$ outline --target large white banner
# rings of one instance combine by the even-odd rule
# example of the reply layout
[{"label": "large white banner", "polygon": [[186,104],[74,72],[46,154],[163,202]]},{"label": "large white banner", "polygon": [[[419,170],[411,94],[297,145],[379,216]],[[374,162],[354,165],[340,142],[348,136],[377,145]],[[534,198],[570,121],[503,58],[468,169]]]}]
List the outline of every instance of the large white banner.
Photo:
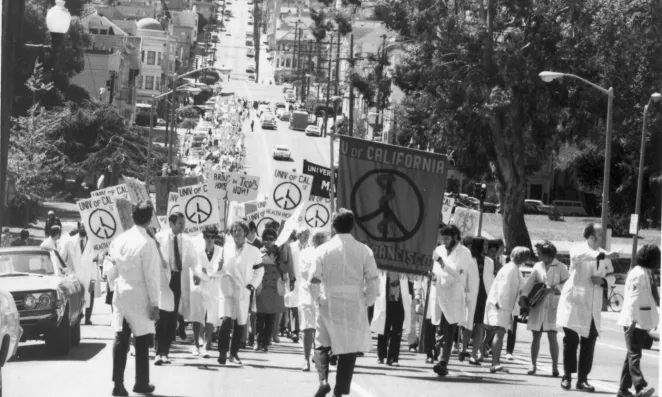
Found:
[{"label": "large white banner", "polygon": [[196,234],[202,231],[207,226],[215,225],[221,230],[221,217],[220,213],[221,209],[218,204],[218,199],[209,196],[208,185],[205,183],[191,186],[180,187],[178,190],[179,197],[178,201],[179,207],[179,211],[184,214],[186,224],[184,232],[188,234]]},{"label": "large white banner", "polygon": [[207,182],[210,187],[210,191],[212,195],[218,198],[241,203],[256,200],[258,194],[260,179],[258,176],[252,176],[231,172],[227,172],[216,170],[211,170],[207,172]]},{"label": "large white banner", "polygon": [[94,250],[98,252],[105,252],[113,240],[124,231],[117,208],[113,200],[112,196],[100,196],[78,201],[77,204],[82,222],[84,223],[87,233]]}]

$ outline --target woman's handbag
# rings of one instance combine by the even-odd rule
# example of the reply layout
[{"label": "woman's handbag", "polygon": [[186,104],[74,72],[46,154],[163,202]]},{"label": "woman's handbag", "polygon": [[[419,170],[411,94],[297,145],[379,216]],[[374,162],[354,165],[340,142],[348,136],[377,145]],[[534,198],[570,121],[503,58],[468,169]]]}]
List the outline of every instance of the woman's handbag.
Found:
[{"label": "woman's handbag", "polygon": [[545,283],[535,283],[527,297],[529,307],[532,308],[539,304],[543,299],[546,295],[546,291],[547,287]]}]

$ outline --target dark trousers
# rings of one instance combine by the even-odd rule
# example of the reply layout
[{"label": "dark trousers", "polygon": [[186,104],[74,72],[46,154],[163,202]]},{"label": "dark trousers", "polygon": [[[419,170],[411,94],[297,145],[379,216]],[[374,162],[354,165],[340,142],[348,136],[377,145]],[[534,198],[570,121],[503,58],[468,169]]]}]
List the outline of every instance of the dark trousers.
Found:
[{"label": "dark trousers", "polygon": [[218,332],[218,350],[221,355],[226,355],[229,349],[231,356],[236,356],[240,347],[241,339],[245,325],[239,325],[234,319],[227,317],[223,317]]},{"label": "dark trousers", "polygon": [[454,336],[456,332],[457,328],[457,323],[451,324],[447,321],[446,317],[442,313],[442,318],[440,324],[438,328],[438,332],[443,335],[441,345],[442,355],[442,359],[438,365],[447,365],[449,361],[454,341]]},{"label": "dark trousers", "polygon": [[367,310],[368,310],[368,316],[369,324],[371,324],[374,314],[374,305],[370,306],[369,306]]},{"label": "dark trousers", "polygon": [[[337,355],[336,384],[334,388],[334,395],[349,395],[356,359],[356,353],[349,353]],[[330,354],[331,347],[318,347],[315,351],[315,359],[314,359],[320,382],[328,382]]]},{"label": "dark trousers", "polygon": [[398,301],[396,302],[387,302],[386,307],[385,330],[384,328],[383,334],[379,334],[377,343],[378,357],[380,359],[387,359],[388,362],[398,362],[404,322],[405,317],[405,313],[402,301]]},{"label": "dark trousers", "polygon": [[171,345],[176,336],[178,316],[180,297],[181,299],[181,272],[172,272],[172,274],[169,286],[174,295],[174,311],[171,312],[162,310],[159,311],[159,319],[156,323],[156,332],[155,336],[156,348],[156,356],[162,355],[165,356],[169,355]]},{"label": "dark trousers", "polygon": [[291,332],[297,335],[300,331],[299,316],[298,308],[294,307],[296,308],[288,308],[289,321],[290,329]]},{"label": "dark trousers", "polygon": [[423,344],[422,348],[426,354],[427,358],[435,358],[439,356],[438,350],[436,346],[436,326],[432,325],[431,319],[425,318],[422,327],[425,327],[425,333],[422,341],[420,342]]},{"label": "dark trousers", "polygon": [[85,309],[85,322],[88,323],[90,322],[93,309],[94,305],[95,297],[94,298],[95,292],[95,288],[96,286],[94,282],[91,282],[90,286],[90,290],[88,299],[90,299],[90,307]]},{"label": "dark trousers", "polygon": [[625,340],[627,352],[622,371],[620,385],[620,390],[625,391],[629,389],[634,385],[636,393],[648,386],[640,367],[640,363],[642,355],[642,349],[645,343],[647,332],[643,330],[633,327],[625,328]]},{"label": "dark trousers", "polygon": [[268,346],[270,343],[273,329],[276,317],[276,314],[257,313],[256,320],[256,342],[259,346],[264,347]]},{"label": "dark trousers", "polygon": [[[568,328],[563,328],[565,335],[563,339],[563,355],[564,375],[568,376],[576,372],[578,373],[578,382],[586,382],[587,378],[591,371],[592,367],[595,345],[598,333],[593,320],[592,320],[588,338],[580,337],[578,333]],[[579,362],[577,359],[577,350],[579,346]]]},{"label": "dark trousers", "polygon": [[513,316],[513,322],[510,329],[508,330],[507,334],[507,338],[506,353],[509,354],[513,354],[515,346],[517,332],[518,320],[517,322],[518,318],[516,315],[514,318]]},{"label": "dark trousers", "polygon": [[[131,335],[131,330],[128,323],[124,320],[121,332],[116,332],[113,350],[113,370],[112,381],[118,383],[123,383]],[[150,383],[149,368],[149,335],[144,335],[135,338],[135,365],[136,369],[135,380],[136,385],[146,385]]]}]

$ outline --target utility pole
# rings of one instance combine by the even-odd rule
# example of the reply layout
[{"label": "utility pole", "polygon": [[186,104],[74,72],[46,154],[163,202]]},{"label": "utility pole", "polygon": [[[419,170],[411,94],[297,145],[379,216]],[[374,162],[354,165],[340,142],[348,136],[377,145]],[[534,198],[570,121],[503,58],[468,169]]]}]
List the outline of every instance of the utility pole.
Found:
[{"label": "utility pole", "polygon": [[260,62],[259,58],[260,52],[260,30],[259,26],[262,18],[261,12],[258,6],[258,0],[254,0],[254,7],[253,11],[254,21],[254,34],[255,42],[254,40],[255,56],[255,82],[258,83],[259,81],[259,70]]},{"label": "utility pole", "polygon": [[339,76],[340,56],[340,52],[341,36],[339,32],[338,34],[337,47],[337,57],[336,61],[335,80],[336,83],[335,88],[335,96],[339,96]]},{"label": "utility pole", "polygon": [[[354,110],[354,89],[353,84],[351,78],[349,80],[349,120],[348,133],[351,138],[353,135]],[[349,56],[350,68],[354,69],[355,62],[353,52],[354,39],[353,32],[350,36],[350,43]]]},{"label": "utility pole", "polygon": [[304,80],[302,74],[303,69],[301,59],[302,61],[302,50],[301,41],[303,33],[303,29],[299,27],[299,36],[297,45],[298,51],[299,57],[298,55],[297,72],[297,77],[300,83],[300,88],[298,93],[297,93],[300,98],[301,102],[303,102],[303,98]]},{"label": "utility pole", "polygon": [[292,77],[292,81],[294,84],[294,78],[296,75],[294,71],[297,64],[297,51],[299,43],[298,40],[298,32],[299,32],[298,28],[299,20],[297,20],[295,24],[295,32],[293,47],[293,56],[292,61],[293,61],[291,70],[290,71],[290,76]]},{"label": "utility pole", "polygon": [[[380,54],[378,54],[379,60],[379,66],[380,64],[379,72],[377,78],[377,86],[378,90],[377,93],[376,112],[377,118],[375,122],[374,132],[380,132],[379,133],[381,134],[380,128],[381,124],[379,119],[380,115],[381,101],[382,101],[381,97],[382,93],[381,86],[381,82],[383,74],[383,68],[382,59],[384,58],[385,46],[385,41],[387,37],[386,34],[382,35],[383,41]],[[374,134],[373,132],[373,138]]]},{"label": "utility pole", "polygon": [[309,95],[310,85],[310,80],[311,74],[313,71],[310,66],[311,66],[312,56],[312,40],[308,40],[308,55],[307,74],[308,74],[306,82],[306,94],[304,98],[304,102]]},{"label": "utility pole", "polygon": [[327,135],[328,114],[329,102],[330,92],[331,70],[332,63],[333,47],[333,36],[330,37],[329,50],[328,71],[327,82],[326,103],[324,111],[324,127],[323,125],[324,137],[328,136]]}]

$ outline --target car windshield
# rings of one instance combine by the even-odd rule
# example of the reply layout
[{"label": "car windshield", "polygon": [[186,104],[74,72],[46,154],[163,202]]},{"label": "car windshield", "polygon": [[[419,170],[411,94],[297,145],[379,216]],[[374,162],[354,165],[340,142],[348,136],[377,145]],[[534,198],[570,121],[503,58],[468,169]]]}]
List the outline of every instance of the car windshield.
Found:
[{"label": "car windshield", "polygon": [[289,151],[289,149],[287,147],[283,146],[276,146],[276,149],[282,151]]},{"label": "car windshield", "polygon": [[40,251],[0,252],[0,277],[5,277],[15,275],[31,274],[42,275],[55,275],[55,270],[51,255],[55,255],[48,251]]}]

